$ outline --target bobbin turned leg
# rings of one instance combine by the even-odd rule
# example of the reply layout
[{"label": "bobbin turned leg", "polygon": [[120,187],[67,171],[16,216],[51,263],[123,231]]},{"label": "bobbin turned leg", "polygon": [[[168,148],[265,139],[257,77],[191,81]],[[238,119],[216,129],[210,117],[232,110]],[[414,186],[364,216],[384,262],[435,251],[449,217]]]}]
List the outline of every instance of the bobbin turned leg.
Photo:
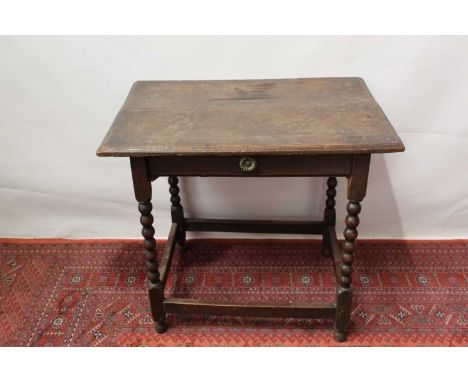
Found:
[{"label": "bobbin turned leg", "polygon": [[354,260],[355,246],[355,241],[358,235],[357,228],[359,224],[358,214],[362,211],[360,203],[365,196],[367,187],[367,180],[370,161],[370,154],[354,155],[352,171],[348,179],[348,188],[347,192],[348,196],[347,213],[345,220],[344,238],[345,238],[341,254],[341,261],[339,278],[337,288],[337,293],[335,325],[335,329],[334,336],[337,341],[345,341],[347,337],[349,329],[352,303],[352,265]]},{"label": "bobbin turned leg", "polygon": [[349,326],[352,298],[352,288],[351,286],[352,280],[351,276],[352,272],[352,264],[354,259],[355,241],[358,235],[357,228],[359,221],[358,215],[361,209],[360,202],[349,201],[347,205],[347,211],[348,213],[345,220],[346,227],[344,231],[345,240],[343,246],[343,251],[341,255],[342,262],[340,271],[341,275],[337,289],[337,304],[338,308],[336,321],[335,338],[338,341],[343,341],[346,339]]},{"label": "bobbin turned leg", "polygon": [[327,197],[326,202],[326,207],[324,211],[324,224],[323,243],[322,252],[324,256],[329,257],[331,256],[331,244],[328,235],[325,233],[326,229],[325,227],[331,226],[335,227],[336,218],[335,205],[335,201],[337,181],[336,177],[329,177],[327,181],[327,185],[328,187],[326,193]]},{"label": "bobbin turned leg", "polygon": [[152,209],[151,197],[152,191],[151,186],[151,182],[147,174],[146,162],[144,158],[130,158],[131,162],[132,174],[135,196],[139,203],[138,208],[141,214],[140,220],[142,227],[142,235],[144,238],[144,242],[148,283],[148,289],[153,319],[155,323],[155,328],[158,333],[164,333],[167,329],[165,322],[166,315],[163,308],[164,291],[158,268],[156,241],[154,237],[155,231],[153,224],[154,219],[151,213]]},{"label": "bobbin turned leg", "polygon": [[180,248],[183,253],[187,250],[186,241],[186,232],[184,222],[184,213],[183,208],[180,202],[180,195],[179,197],[180,190],[178,186],[178,176],[168,176],[168,182],[170,186],[169,191],[171,195],[171,212],[172,222],[177,224],[177,232],[176,241]]}]

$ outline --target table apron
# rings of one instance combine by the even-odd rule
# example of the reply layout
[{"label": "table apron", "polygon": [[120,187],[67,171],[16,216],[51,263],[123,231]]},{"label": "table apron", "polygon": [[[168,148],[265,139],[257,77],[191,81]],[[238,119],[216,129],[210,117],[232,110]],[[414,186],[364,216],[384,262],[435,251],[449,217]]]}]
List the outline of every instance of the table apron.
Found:
[{"label": "table apron", "polygon": [[[328,155],[296,155],[274,156],[265,155],[249,156],[176,156],[146,157],[146,163],[149,177],[154,177],[170,175],[193,176],[229,176],[248,177],[271,176],[346,176],[352,173],[353,155]],[[246,157],[255,159],[255,168],[248,170],[242,169],[241,160]]]}]

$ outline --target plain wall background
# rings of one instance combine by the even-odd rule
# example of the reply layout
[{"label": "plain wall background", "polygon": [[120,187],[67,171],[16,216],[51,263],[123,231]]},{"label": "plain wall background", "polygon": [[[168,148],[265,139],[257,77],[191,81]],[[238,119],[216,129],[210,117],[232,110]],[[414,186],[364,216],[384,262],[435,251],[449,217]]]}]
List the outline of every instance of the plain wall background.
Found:
[{"label": "plain wall background", "polygon": [[[467,238],[468,231],[468,37],[369,37],[365,36],[325,37],[152,37],[14,37],[2,36],[0,42],[0,237],[140,238],[139,214],[133,194],[128,158],[96,158],[95,152],[135,80],[231,79],[359,76],[363,78],[406,145],[406,153],[373,155],[367,196],[362,205],[360,237],[375,238]],[[292,178],[258,179],[209,178],[181,178],[182,200],[187,215],[208,217],[271,218],[307,218],[322,217],[325,198],[324,179]],[[164,177],[153,182],[157,237],[165,238],[170,224],[168,184]],[[345,178],[339,178],[337,202],[338,230],[343,228],[345,198]]]}]

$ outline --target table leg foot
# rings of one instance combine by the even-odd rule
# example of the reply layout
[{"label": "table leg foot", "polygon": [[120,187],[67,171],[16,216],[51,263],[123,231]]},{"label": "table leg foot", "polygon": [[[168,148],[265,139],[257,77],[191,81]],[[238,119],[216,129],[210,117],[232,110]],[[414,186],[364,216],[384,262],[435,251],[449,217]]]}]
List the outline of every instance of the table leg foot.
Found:
[{"label": "table leg foot", "polygon": [[167,325],[164,323],[156,323],[155,325],[156,331],[157,333],[162,334],[166,332],[167,330]]},{"label": "table leg foot", "polygon": [[168,327],[167,328],[167,324],[165,322],[165,318],[155,323],[155,328],[157,332],[157,333],[161,334],[166,332]]},{"label": "table leg foot", "polygon": [[335,330],[334,333],[334,337],[337,342],[342,342],[346,341],[348,333],[344,331]]},{"label": "table leg foot", "polygon": [[322,248],[322,255],[325,257],[331,257],[331,252],[330,248],[329,248],[324,245]]},{"label": "table leg foot", "polygon": [[187,244],[183,243],[185,244],[178,244],[178,246],[181,254],[182,253],[186,253],[188,251],[188,247]]}]

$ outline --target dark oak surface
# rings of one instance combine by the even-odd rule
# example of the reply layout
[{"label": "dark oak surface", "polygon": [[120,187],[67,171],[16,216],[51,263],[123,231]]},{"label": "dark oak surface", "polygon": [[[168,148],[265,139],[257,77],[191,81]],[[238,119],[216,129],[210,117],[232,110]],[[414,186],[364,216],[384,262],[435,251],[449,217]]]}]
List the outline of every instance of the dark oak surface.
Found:
[{"label": "dark oak surface", "polygon": [[[352,270],[362,201],[366,195],[371,153],[403,151],[404,147],[390,123],[369,92],[361,78],[327,78],[322,79],[218,81],[136,82],[97,153],[101,156],[130,156],[135,197],[138,201],[148,276],[148,287],[152,316],[159,334],[168,330],[165,320],[168,313],[319,318],[334,318],[336,341],[345,341],[349,331],[352,302]],[[250,232],[310,234],[323,235],[323,254],[332,258],[336,277],[336,303],[285,303],[277,305],[261,303],[226,303],[164,297],[164,290],[176,244],[183,253],[191,247],[186,241],[186,231]],[[323,221],[294,221],[203,219],[185,217],[181,201],[178,176],[328,176],[326,198]],[[152,211],[152,180],[168,175],[172,224],[168,240],[159,263],[156,245]],[[335,204],[337,176],[347,177],[347,215],[345,219],[344,242],[341,249],[335,231],[336,217]]]},{"label": "dark oak surface", "polygon": [[312,78],[306,79],[204,81],[139,81],[134,84],[128,97],[97,152],[98,156],[156,156],[231,155],[248,154],[252,155],[341,154],[376,153],[403,151],[404,147],[387,118],[368,90],[363,80],[359,78]]}]

